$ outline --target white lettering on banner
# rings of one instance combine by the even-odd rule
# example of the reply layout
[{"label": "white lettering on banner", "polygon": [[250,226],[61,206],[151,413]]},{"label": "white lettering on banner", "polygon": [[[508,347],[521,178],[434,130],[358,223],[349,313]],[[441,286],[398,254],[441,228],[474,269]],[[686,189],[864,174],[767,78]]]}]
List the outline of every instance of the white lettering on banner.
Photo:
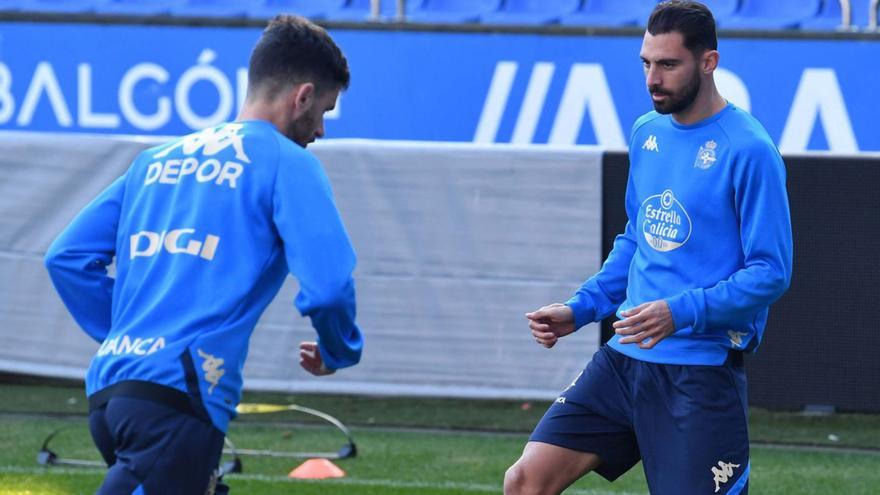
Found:
[{"label": "white lettering on banner", "polygon": [[842,153],[854,153],[859,151],[855,136],[835,71],[831,69],[815,68],[808,68],[804,72],[799,83],[789,115],[778,148],[783,152],[798,152],[806,150],[818,117],[821,121],[827,140],[830,151]]},{"label": "white lettering on banner", "polygon": [[[585,116],[589,111],[590,121],[596,135],[598,144],[609,147],[625,147],[626,143],[604,71],[600,64],[573,64],[569,75],[549,138],[549,144],[575,145]],[[497,141],[497,133],[507,104],[518,67],[517,62],[503,61],[497,63],[473,142],[490,143]],[[517,143],[533,143],[536,128],[542,112],[555,69],[555,63],[539,62],[534,67],[511,141]]]},{"label": "white lettering on banner", "polygon": [[58,124],[63,127],[69,127],[74,123],[54,71],[50,63],[43,61],[38,64],[33,77],[27,91],[16,123],[23,128],[30,125],[42,93],[46,93]]},{"label": "white lettering on banner", "polygon": [[247,97],[248,74],[248,68],[238,68],[236,72],[237,96],[237,106],[236,113],[239,114],[242,110]]},{"label": "white lettering on banner", "polygon": [[[130,236],[130,260],[139,257],[150,257],[155,255],[162,249],[171,254],[185,254],[200,257],[209,261],[213,260],[220,238],[214,235],[206,235],[204,242],[192,239],[181,241],[181,237],[195,235],[195,229],[189,228],[182,228],[169,231],[158,232],[142,231]],[[185,246],[180,244],[186,242]]]},{"label": "white lettering on banner", "polygon": [[0,124],[6,124],[12,117],[15,110],[15,101],[11,93],[12,75],[7,65],[1,62],[0,63]]},{"label": "white lettering on banner", "polygon": [[96,356],[101,357],[108,355],[132,354],[140,356],[150,355],[165,347],[165,341],[163,337],[155,338],[142,338],[138,337],[133,340],[127,335],[119,336],[104,341],[98,351]]},{"label": "white lettering on banner", "polygon": [[749,91],[744,82],[733,72],[720,67],[715,70],[714,75],[715,82],[719,92],[724,98],[746,112],[751,112],[751,103]]},{"label": "white lettering on banner", "polygon": [[517,62],[505,61],[497,62],[495,69],[473,141],[477,143],[492,143],[496,141],[497,134],[515,77],[518,66]]},{"label": "white lettering on banner", "polygon": [[[231,83],[222,71],[209,65],[216,59],[216,52],[205,48],[198,57],[198,65],[187,69],[182,75],[175,88],[175,105],[178,113],[184,123],[192,129],[198,129],[218,125],[227,119],[233,108],[233,89]],[[205,117],[198,116],[190,106],[189,94],[194,84],[199,81],[205,81],[214,85],[219,95],[218,105],[215,112]]]},{"label": "white lettering on banner", "polygon": [[118,115],[110,113],[92,113],[92,77],[91,66],[88,64],[78,64],[78,80],[77,84],[78,94],[78,123],[79,127],[106,128],[114,129],[119,127],[120,123],[120,119]]},{"label": "white lettering on banner", "polygon": [[528,144],[533,142],[535,131],[541,115],[556,65],[552,63],[536,63],[533,69],[524,100],[513,132],[512,143],[523,144]]},{"label": "white lettering on banner", "polygon": [[569,77],[549,139],[549,144],[576,144],[586,110],[589,109],[590,120],[599,145],[607,147],[625,148],[626,143],[604,71],[600,64],[573,64]]},{"label": "white lettering on banner", "polygon": [[135,127],[142,130],[154,130],[164,126],[169,122],[171,115],[171,104],[169,98],[164,96],[158,99],[156,112],[151,115],[145,115],[138,110],[134,102],[134,89],[138,82],[146,79],[150,79],[160,84],[167,82],[169,78],[168,72],[161,66],[151,63],[142,63],[134,66],[125,73],[120,84],[118,97],[120,109],[126,120]]}]

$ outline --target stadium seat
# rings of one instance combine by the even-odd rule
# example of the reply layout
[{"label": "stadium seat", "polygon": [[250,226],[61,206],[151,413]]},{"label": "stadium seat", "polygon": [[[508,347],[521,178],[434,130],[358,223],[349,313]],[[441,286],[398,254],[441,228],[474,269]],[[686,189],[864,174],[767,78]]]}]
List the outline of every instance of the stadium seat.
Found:
[{"label": "stadium seat", "polygon": [[[97,4],[104,2],[101,0],[28,0],[24,1],[13,2],[19,4],[18,10],[29,12],[52,13],[74,14],[77,13],[90,13],[95,12]],[[3,9],[0,3],[0,9]]]},{"label": "stadium seat", "polygon": [[484,15],[499,10],[503,0],[424,0],[419,6],[415,6],[407,13],[407,20],[414,22],[448,24],[478,22]]},{"label": "stadium seat", "polygon": [[764,0],[743,0],[740,10],[736,15],[728,18],[719,26],[724,29],[754,29],[761,30],[796,29],[805,21],[815,17],[819,12],[822,0],[778,0],[771,2]]},{"label": "stadium seat", "polygon": [[22,5],[27,2],[23,0],[0,0],[0,12],[13,12],[17,11],[22,10]]},{"label": "stadium seat", "polygon": [[[823,0],[822,7],[818,15],[801,23],[801,30],[837,30],[842,24],[842,14],[839,0]],[[869,0],[853,0],[850,2],[852,15],[851,24],[853,30],[866,27],[868,24]]]},{"label": "stadium seat", "polygon": [[[363,22],[371,20],[371,9],[370,0],[350,0],[343,6],[334,10],[330,10],[325,14],[328,20],[347,22]],[[393,20],[396,16],[397,8],[397,4],[396,0],[385,0],[381,2],[380,20]],[[407,10],[411,10],[411,5],[415,2],[412,0],[406,1]]]},{"label": "stadium seat", "polygon": [[183,3],[171,8],[171,14],[175,16],[188,17],[236,18],[246,16],[249,9],[254,6],[261,4],[264,0],[188,0]]},{"label": "stadium seat", "polygon": [[564,25],[581,25],[618,27],[623,26],[645,25],[650,14],[657,2],[656,0],[586,0],[578,11],[561,17],[560,23]]},{"label": "stadium seat", "polygon": [[736,15],[738,11],[740,0],[701,0],[711,11],[719,28],[723,28],[725,20]]},{"label": "stadium seat", "polygon": [[110,0],[96,6],[96,12],[100,14],[113,15],[138,15],[142,16],[161,15],[170,15],[172,7],[182,4],[186,0]]},{"label": "stadium seat", "polygon": [[329,12],[341,9],[345,4],[346,0],[266,0],[258,5],[254,5],[247,10],[247,16],[252,18],[269,19],[280,13],[291,14],[295,14],[314,19],[320,19],[326,17]]},{"label": "stadium seat", "polygon": [[582,0],[507,0],[500,10],[483,15],[479,21],[486,24],[514,24],[518,25],[541,24],[549,24],[558,23],[561,16],[577,11]]}]

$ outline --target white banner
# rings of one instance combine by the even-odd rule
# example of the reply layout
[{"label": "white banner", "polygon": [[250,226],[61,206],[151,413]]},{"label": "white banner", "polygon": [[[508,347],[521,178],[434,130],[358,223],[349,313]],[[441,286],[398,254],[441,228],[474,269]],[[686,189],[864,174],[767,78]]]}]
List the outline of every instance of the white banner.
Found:
[{"label": "white banner", "polygon": [[[298,342],[315,337],[308,321],[298,315],[292,303],[297,283],[291,277],[262,318],[253,337],[244,374],[246,388],[275,391],[470,397],[552,398],[573,379],[599,345],[598,327],[592,324],[548,350],[537,345],[528,332],[524,313],[547,303],[564,301],[599,267],[601,252],[601,150],[590,148],[333,140],[313,146],[331,178],[339,207],[358,254],[357,285],[359,323],[366,337],[362,363],[326,378],[315,378],[298,368]],[[83,205],[125,170],[136,153],[150,143],[136,139],[92,136],[4,133],[0,135],[0,333],[0,370],[80,379],[98,345],[79,330],[52,289],[41,260],[47,246]]]}]

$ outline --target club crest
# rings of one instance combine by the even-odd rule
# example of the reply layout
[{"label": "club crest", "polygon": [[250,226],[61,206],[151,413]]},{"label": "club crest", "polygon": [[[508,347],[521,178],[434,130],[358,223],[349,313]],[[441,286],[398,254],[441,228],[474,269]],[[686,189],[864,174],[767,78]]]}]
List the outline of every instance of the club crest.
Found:
[{"label": "club crest", "polygon": [[694,167],[706,170],[715,164],[716,156],[717,142],[710,140],[699,148],[694,164]]}]

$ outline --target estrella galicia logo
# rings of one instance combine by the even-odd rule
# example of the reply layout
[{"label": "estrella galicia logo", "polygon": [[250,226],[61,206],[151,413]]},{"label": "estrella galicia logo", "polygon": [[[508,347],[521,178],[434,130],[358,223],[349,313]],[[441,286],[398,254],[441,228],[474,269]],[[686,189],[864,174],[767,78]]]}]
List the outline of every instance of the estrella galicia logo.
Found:
[{"label": "estrella galicia logo", "polygon": [[688,214],[671,190],[665,190],[662,194],[651,196],[644,201],[642,207],[644,217],[643,230],[645,238],[650,246],[655,250],[663,252],[674,250],[686,243],[691,234],[692,224]]}]

